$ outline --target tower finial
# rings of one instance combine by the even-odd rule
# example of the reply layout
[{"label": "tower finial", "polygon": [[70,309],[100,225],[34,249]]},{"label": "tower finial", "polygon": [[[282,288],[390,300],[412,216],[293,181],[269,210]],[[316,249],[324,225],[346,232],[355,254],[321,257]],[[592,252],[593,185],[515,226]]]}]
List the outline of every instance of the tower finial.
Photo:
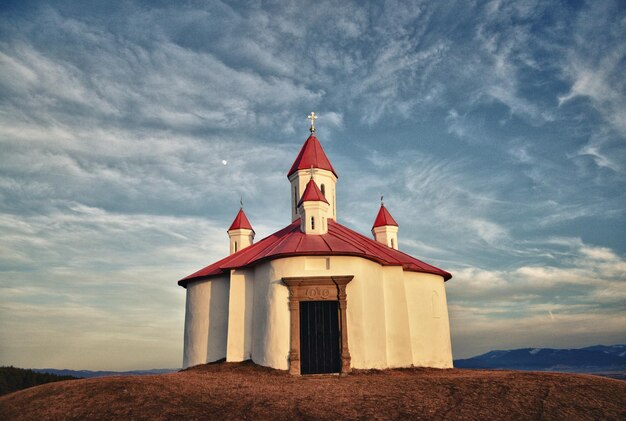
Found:
[{"label": "tower finial", "polygon": [[244,197],[240,196],[240,208],[243,209],[243,198]]},{"label": "tower finial", "polygon": [[311,123],[310,132],[313,133],[315,132],[315,128],[314,123],[315,119],[318,118],[315,114],[314,112],[311,112],[309,116],[307,118],[311,120]]},{"label": "tower finial", "polygon": [[383,200],[384,196],[381,194],[380,198],[381,204],[381,206],[384,206],[384,202]]}]

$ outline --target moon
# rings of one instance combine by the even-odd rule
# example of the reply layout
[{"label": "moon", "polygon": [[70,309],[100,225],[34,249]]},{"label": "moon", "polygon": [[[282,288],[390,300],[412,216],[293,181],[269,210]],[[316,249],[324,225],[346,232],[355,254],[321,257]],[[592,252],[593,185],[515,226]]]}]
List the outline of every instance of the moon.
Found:
[{"label": "moon", "polygon": [[228,161],[227,160],[223,160],[221,161],[224,166],[227,165]]}]

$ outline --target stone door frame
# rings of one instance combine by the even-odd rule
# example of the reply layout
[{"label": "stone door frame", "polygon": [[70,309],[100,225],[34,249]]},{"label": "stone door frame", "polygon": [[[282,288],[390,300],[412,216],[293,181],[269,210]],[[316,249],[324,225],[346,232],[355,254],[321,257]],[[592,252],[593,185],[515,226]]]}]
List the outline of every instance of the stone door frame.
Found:
[{"label": "stone door frame", "polygon": [[283,277],[282,281],[289,289],[289,298],[291,341],[289,357],[289,374],[301,375],[300,366],[300,301],[338,301],[341,357],[341,373],[348,373],[350,369],[350,363],[351,359],[348,345],[347,328],[347,301],[346,286],[353,279],[353,275],[345,275],[341,276],[321,276],[299,277]]}]

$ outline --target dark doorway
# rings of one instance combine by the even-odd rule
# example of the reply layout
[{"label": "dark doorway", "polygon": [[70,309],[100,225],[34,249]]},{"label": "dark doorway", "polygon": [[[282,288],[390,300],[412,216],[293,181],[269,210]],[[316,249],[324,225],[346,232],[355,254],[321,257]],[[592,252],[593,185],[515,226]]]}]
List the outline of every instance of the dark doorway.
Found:
[{"label": "dark doorway", "polygon": [[338,311],[338,301],[300,301],[300,340],[301,374],[336,373],[341,371],[340,342]]}]

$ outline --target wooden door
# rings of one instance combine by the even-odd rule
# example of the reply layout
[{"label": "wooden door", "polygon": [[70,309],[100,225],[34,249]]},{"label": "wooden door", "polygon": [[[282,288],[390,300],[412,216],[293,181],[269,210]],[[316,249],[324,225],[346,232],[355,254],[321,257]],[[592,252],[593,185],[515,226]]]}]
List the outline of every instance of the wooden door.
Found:
[{"label": "wooden door", "polygon": [[336,373],[341,371],[341,362],[338,301],[300,301],[300,340],[301,374]]}]

